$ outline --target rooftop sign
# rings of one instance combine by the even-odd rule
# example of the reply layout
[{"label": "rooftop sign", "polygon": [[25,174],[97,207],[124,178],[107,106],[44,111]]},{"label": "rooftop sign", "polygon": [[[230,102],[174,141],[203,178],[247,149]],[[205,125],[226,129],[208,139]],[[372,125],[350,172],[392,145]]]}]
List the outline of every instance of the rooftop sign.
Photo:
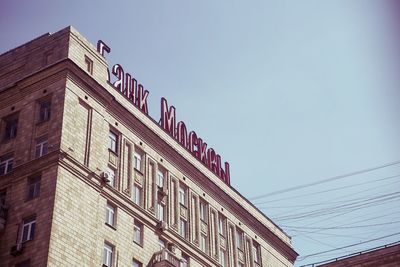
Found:
[{"label": "rooftop sign", "polygon": [[[230,179],[229,162],[224,162],[224,169],[221,163],[221,156],[215,152],[213,148],[207,148],[207,144],[193,131],[188,132],[185,123],[182,121],[176,122],[176,110],[174,106],[169,107],[166,99],[161,97],[161,111],[160,126],[183,147],[188,150],[191,154],[207,167],[223,181],[230,186]],[[111,80],[110,70],[108,70],[108,82],[113,88],[119,92],[126,98],[136,107],[148,116],[148,109],[147,100],[149,92],[145,90],[142,84],[138,84],[137,80],[128,73],[125,73],[121,65],[116,63],[111,69],[111,73],[113,76],[113,83]],[[97,44],[97,51],[104,57],[105,52],[110,53],[111,49],[100,39]]]}]

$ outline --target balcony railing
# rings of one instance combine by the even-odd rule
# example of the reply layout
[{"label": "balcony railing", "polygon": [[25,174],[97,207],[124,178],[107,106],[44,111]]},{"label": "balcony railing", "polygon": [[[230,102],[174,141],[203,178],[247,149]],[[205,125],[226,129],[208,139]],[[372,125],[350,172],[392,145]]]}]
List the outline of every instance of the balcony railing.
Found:
[{"label": "balcony railing", "polygon": [[152,258],[150,266],[155,267],[181,267],[181,260],[170,251],[166,249],[162,249],[162,250],[155,253]]}]

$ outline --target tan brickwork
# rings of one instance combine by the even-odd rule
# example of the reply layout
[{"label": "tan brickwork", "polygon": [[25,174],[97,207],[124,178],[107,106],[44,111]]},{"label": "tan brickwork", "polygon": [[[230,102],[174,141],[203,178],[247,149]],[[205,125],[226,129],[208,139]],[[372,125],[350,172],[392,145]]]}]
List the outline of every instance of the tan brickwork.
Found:
[{"label": "tan brickwork", "polygon": [[[9,266],[30,258],[32,266],[102,266],[104,242],[114,245],[113,266],[130,266],[134,258],[148,267],[160,250],[159,239],[166,241],[170,256],[179,262],[184,254],[190,257],[190,266],[219,266],[219,248],[227,249],[226,266],[236,267],[240,259],[248,266],[261,266],[254,263],[251,244],[259,244],[262,266],[292,266],[297,255],[291,245],[290,237],[246,200],[235,190],[224,183],[165,132],[156,122],[133,106],[107,82],[107,62],[86,39],[70,26],[52,35],[45,35],[0,56],[0,119],[19,111],[18,135],[16,139],[1,143],[0,156],[13,152],[15,159],[14,170],[10,173],[0,177],[0,190],[7,189],[7,202],[10,207],[5,231],[0,234],[0,266]],[[21,255],[11,256],[9,252],[18,235],[17,226],[28,213],[37,213],[37,233],[32,241],[27,242]],[[42,192],[38,198],[29,202],[23,200],[27,190],[26,177],[42,169]],[[37,124],[38,101],[46,97],[52,101],[52,112],[50,121]],[[48,137],[49,153],[38,159],[33,158],[37,137]],[[133,242],[133,229],[134,219],[143,224],[143,247]],[[165,203],[167,228],[161,230],[156,215],[158,202]],[[114,228],[105,224],[107,202],[116,207],[116,224]],[[117,175],[115,188],[110,187],[102,178],[109,166],[116,169]],[[118,152],[114,153],[108,150],[108,135],[111,128],[118,136]],[[143,207],[134,204],[133,185],[135,181],[142,186]],[[134,150],[142,152],[143,174],[133,169],[133,154]],[[156,185],[156,170],[161,170],[165,173],[166,189],[160,192]],[[235,229],[243,230],[244,250],[242,254],[235,246]],[[199,200],[206,202],[209,208],[207,223],[200,221]],[[178,191],[179,183],[187,189],[187,205],[178,204]],[[218,219],[221,215],[226,221],[226,237],[220,237],[218,231]],[[200,231],[207,235],[207,253],[203,252],[200,247]],[[179,219],[187,221],[187,230],[185,238],[180,235]],[[85,57],[93,62],[93,73],[88,72]],[[0,128],[4,133],[4,119]]]}]

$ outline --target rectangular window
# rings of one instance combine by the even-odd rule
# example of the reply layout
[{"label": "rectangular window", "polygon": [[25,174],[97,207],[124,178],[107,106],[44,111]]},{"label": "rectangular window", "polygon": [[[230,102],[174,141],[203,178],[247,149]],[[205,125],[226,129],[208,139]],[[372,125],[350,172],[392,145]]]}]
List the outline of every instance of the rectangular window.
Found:
[{"label": "rectangular window", "polygon": [[90,58],[85,55],[85,60],[86,70],[88,73],[93,74],[93,62]]},{"label": "rectangular window", "polygon": [[5,133],[4,138],[5,140],[9,140],[14,138],[17,136],[18,124],[18,115],[15,114],[4,119],[5,123]]},{"label": "rectangular window", "polygon": [[136,153],[134,153],[134,168],[140,172],[142,172],[142,156],[140,154]]},{"label": "rectangular window", "polygon": [[220,213],[219,215],[219,234],[224,237],[226,236],[226,220]]},{"label": "rectangular window", "polygon": [[190,259],[188,255],[182,253],[182,260],[180,266],[181,267],[189,267]]},{"label": "rectangular window", "polygon": [[27,199],[29,200],[38,197],[40,194],[41,180],[41,176],[39,175],[37,176],[36,176],[28,178],[28,194]]},{"label": "rectangular window", "polygon": [[143,224],[136,220],[134,222],[134,239],[133,241],[138,244],[142,246],[143,244]]},{"label": "rectangular window", "polygon": [[200,241],[200,249],[204,252],[206,253],[207,247],[206,243],[207,237],[205,235],[201,234]]},{"label": "rectangular window", "polygon": [[260,245],[258,244],[254,241],[253,242],[253,248],[252,246],[253,253],[253,257],[254,261],[257,265],[261,265],[261,256]]},{"label": "rectangular window", "polygon": [[108,178],[109,182],[108,183],[110,186],[115,187],[116,185],[116,177],[115,179],[116,173],[115,175],[116,171],[113,168],[109,167],[107,168]]},{"label": "rectangular window", "polygon": [[179,203],[184,206],[187,207],[187,188],[182,185],[180,185],[179,188]]},{"label": "rectangular window", "polygon": [[132,262],[132,267],[142,267],[142,263],[138,261],[134,260]]},{"label": "rectangular window", "polygon": [[159,249],[161,250],[165,248],[166,246],[166,242],[162,239],[158,239]]},{"label": "rectangular window", "polygon": [[104,244],[103,255],[103,265],[108,266],[106,267],[111,267],[113,263],[114,248],[115,247],[107,243]]},{"label": "rectangular window", "polygon": [[187,237],[187,222],[183,219],[181,217],[180,221],[180,225],[179,232],[182,237],[185,238]]},{"label": "rectangular window", "polygon": [[108,146],[109,150],[110,150],[117,154],[118,138],[117,134],[113,133],[115,132],[110,131],[109,134],[109,142]]},{"label": "rectangular window", "polygon": [[219,263],[220,263],[222,267],[225,267],[226,265],[226,254],[225,250],[221,248],[220,250],[219,257]]},{"label": "rectangular window", "polygon": [[106,212],[106,224],[107,224],[114,227],[116,226],[116,207],[109,203],[107,203]]},{"label": "rectangular window", "polygon": [[39,103],[39,122],[44,122],[49,120],[51,115],[51,102],[49,101],[44,101]]},{"label": "rectangular window", "polygon": [[36,220],[36,215],[29,218],[23,220],[22,225],[22,229],[21,242],[25,242],[31,240],[33,240],[35,232]]},{"label": "rectangular window", "polygon": [[4,156],[1,158],[0,159],[0,175],[4,175],[12,171],[13,167],[13,157],[10,153],[9,155]]},{"label": "rectangular window", "polygon": [[157,173],[157,179],[156,183],[159,188],[163,188],[164,186],[165,179],[164,178],[164,173],[162,171],[158,170]]},{"label": "rectangular window", "polygon": [[37,140],[35,148],[35,158],[39,158],[48,153],[48,143],[47,138],[42,138]]},{"label": "rectangular window", "polygon": [[243,251],[243,233],[242,231],[237,229],[236,232],[236,246],[239,250]]},{"label": "rectangular window", "polygon": [[139,185],[135,184],[134,183],[133,190],[133,197],[134,203],[140,206],[142,206],[142,189]]},{"label": "rectangular window", "polygon": [[5,206],[6,200],[6,189],[2,189],[4,190],[0,190],[0,207],[3,206]]},{"label": "rectangular window", "polygon": [[164,212],[165,208],[164,205],[160,203],[157,203],[157,211],[156,218],[161,221],[164,221],[164,214],[165,210]]},{"label": "rectangular window", "polygon": [[207,223],[208,219],[207,221],[207,204],[201,201],[200,202],[200,218],[202,221]]}]

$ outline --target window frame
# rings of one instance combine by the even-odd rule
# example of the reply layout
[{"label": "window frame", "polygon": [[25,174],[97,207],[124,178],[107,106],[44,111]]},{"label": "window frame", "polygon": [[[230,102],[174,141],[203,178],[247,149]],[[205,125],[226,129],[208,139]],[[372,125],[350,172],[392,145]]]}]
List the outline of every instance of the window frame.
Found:
[{"label": "window frame", "polygon": [[[166,210],[164,209],[166,209],[166,205],[160,202],[157,202],[156,218],[160,221],[165,222],[165,216],[166,214],[165,215]],[[160,217],[160,214],[160,210],[162,210],[162,213]],[[160,209],[161,208],[163,209]]]},{"label": "window frame", "polygon": [[39,197],[40,196],[41,188],[41,175],[33,175],[35,176],[28,177],[27,192],[27,200],[31,200]]},{"label": "window frame", "polygon": [[[133,227],[134,231],[134,235],[133,242],[141,246],[143,246],[144,236],[144,227],[143,223],[142,223],[136,219],[134,221],[134,225]],[[136,239],[138,233],[138,236],[139,240]]]},{"label": "window frame", "polygon": [[143,206],[143,200],[142,202],[143,193],[143,189],[139,184],[135,183],[134,182],[133,189],[133,202],[137,205],[141,207]]},{"label": "window frame", "polygon": [[9,115],[3,119],[5,125],[4,128],[4,141],[8,141],[16,138],[18,133],[19,118],[19,114],[18,113],[14,113],[14,114]]},{"label": "window frame", "polygon": [[42,123],[50,120],[51,116],[51,101],[47,99],[45,100],[43,100],[39,101],[39,112],[38,123]]},{"label": "window frame", "polygon": [[159,170],[157,170],[157,172],[156,185],[160,188],[164,188],[165,184],[165,173],[163,171]]},{"label": "window frame", "polygon": [[205,201],[201,200],[200,199],[200,204],[198,205],[200,205],[199,209],[200,213],[200,220],[205,223],[207,224],[208,222],[208,205]]},{"label": "window frame", "polygon": [[[115,229],[116,228],[117,218],[117,207],[113,204],[111,202],[107,202],[106,209],[106,217],[105,224],[109,226],[110,226]],[[110,220],[111,218],[111,222]]]},{"label": "window frame", "polygon": [[188,189],[185,185],[181,184],[179,184],[178,195],[178,200],[179,204],[185,207],[189,206],[188,205]]},{"label": "window frame", "polygon": [[132,267],[143,267],[143,264],[137,260],[135,259],[133,259],[132,262]]},{"label": "window frame", "polygon": [[117,176],[117,170],[110,166],[107,167],[107,172],[109,175],[110,178],[112,178],[108,180],[110,181],[106,183],[111,186],[113,188],[115,188],[117,183],[116,184],[117,180],[116,178]]},{"label": "window frame", "polygon": [[[23,243],[33,240],[35,235],[36,223],[36,215],[34,215],[23,219],[21,226],[21,231],[20,242]],[[28,229],[26,234],[26,238],[24,238],[25,234],[25,230],[26,228]]]},{"label": "window frame", "polygon": [[252,254],[254,263],[258,266],[262,265],[261,264],[261,249],[260,245],[257,242],[253,241],[252,244]]},{"label": "window frame", "polygon": [[43,137],[36,140],[35,150],[35,153],[34,158],[37,159],[47,154],[48,152],[48,141],[47,137]]},{"label": "window frame", "polygon": [[108,242],[105,242],[103,248],[103,266],[112,267],[114,262],[114,260],[115,246]]},{"label": "window frame", "polygon": [[144,172],[143,171],[142,168],[143,170],[142,163],[143,165],[142,159],[142,155],[139,153],[135,151],[134,154],[134,169],[140,173]]},{"label": "window frame", "polygon": [[109,131],[108,138],[108,150],[112,152],[117,155],[118,155],[119,135],[115,131],[110,129]]},{"label": "window frame", "polygon": [[[5,175],[9,173],[13,170],[14,159],[13,154],[9,154],[2,156],[0,159],[0,172],[0,176]],[[1,171],[3,169],[5,170]]]},{"label": "window frame", "polygon": [[180,218],[179,223],[179,234],[182,238],[186,239],[188,235],[188,223],[184,218]]},{"label": "window frame", "polygon": [[244,242],[243,231],[237,228],[236,230],[235,239],[235,245],[237,249],[243,252],[244,250]]}]

